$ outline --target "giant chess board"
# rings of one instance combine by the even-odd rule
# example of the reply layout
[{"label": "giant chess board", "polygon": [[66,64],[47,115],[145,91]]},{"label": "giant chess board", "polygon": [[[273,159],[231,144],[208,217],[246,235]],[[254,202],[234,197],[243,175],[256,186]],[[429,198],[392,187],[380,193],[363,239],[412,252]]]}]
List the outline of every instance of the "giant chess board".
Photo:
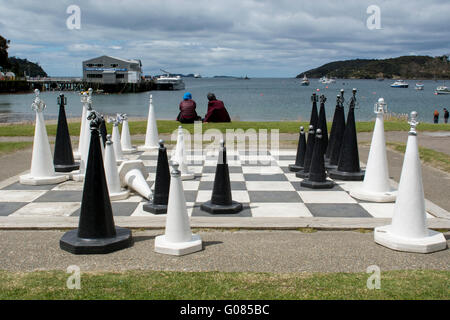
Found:
[{"label": "giant chess board", "polygon": [[[281,150],[264,154],[252,154],[247,151],[227,150],[227,155],[233,200],[242,202],[244,210],[237,214],[227,215],[220,215],[220,217],[284,217],[383,218],[392,218],[394,203],[373,203],[356,200],[349,195],[349,190],[359,187],[363,182],[335,181],[334,189],[318,190],[309,189],[300,186],[301,179],[288,170],[288,165],[294,163],[296,150]],[[0,216],[38,217],[79,216],[83,189],[83,182],[68,181],[57,185],[36,186],[22,185],[17,181],[0,189]],[[211,155],[188,155],[189,166],[194,172],[201,175],[193,180],[183,181],[184,190],[189,216],[218,217],[200,210],[200,204],[211,199],[217,161],[217,152],[211,152]],[[111,202],[114,216],[153,216],[153,214],[143,211],[142,206],[147,200],[133,193],[129,199]],[[129,159],[142,159],[148,172],[147,182],[152,186],[155,176],[158,150],[148,152],[139,152],[128,156]],[[431,214],[427,212],[427,218],[435,218]]]}]

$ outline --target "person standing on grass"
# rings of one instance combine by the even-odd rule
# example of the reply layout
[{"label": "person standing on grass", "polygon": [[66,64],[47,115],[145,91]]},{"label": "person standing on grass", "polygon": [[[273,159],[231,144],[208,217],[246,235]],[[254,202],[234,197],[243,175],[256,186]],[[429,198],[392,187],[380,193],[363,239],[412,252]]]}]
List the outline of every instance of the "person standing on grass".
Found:
[{"label": "person standing on grass", "polygon": [[439,119],[439,111],[438,113],[437,108],[434,112],[434,123],[437,124]]},{"label": "person standing on grass", "polygon": [[447,125],[449,117],[449,112],[445,107],[444,109],[444,124],[445,122]]}]

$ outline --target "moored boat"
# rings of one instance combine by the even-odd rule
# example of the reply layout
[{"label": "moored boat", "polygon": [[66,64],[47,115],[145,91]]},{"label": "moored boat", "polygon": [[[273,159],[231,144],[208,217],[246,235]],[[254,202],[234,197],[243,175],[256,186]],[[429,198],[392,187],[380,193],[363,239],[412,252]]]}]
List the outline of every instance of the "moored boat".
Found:
[{"label": "moored boat", "polygon": [[419,82],[420,83],[416,83],[415,88],[415,90],[423,90],[424,88],[424,84]]},{"label": "moored boat", "polygon": [[306,74],[304,74],[304,76],[301,82],[301,86],[309,86],[310,84],[310,82],[306,76]]},{"label": "moored boat", "polygon": [[408,83],[403,80],[398,80],[396,81],[390,85],[391,87],[396,88],[408,88]]},{"label": "moored boat", "polygon": [[438,86],[435,91],[435,94],[450,94],[450,89],[448,87],[444,86]]}]

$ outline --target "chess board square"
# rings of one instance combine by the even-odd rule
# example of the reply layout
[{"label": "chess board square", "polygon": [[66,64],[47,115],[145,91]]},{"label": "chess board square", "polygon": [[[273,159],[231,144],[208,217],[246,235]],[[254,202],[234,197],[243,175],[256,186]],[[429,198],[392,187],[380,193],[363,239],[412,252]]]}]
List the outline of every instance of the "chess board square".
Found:
[{"label": "chess board square", "polygon": [[295,164],[295,159],[293,160],[283,160],[277,161],[277,164],[281,167],[287,167],[292,164]]},{"label": "chess board square", "polygon": [[251,211],[253,217],[312,217],[312,215],[306,206],[302,203],[251,203]]},{"label": "chess board square", "polygon": [[244,182],[245,180],[244,175],[241,173],[231,173],[229,174],[230,178],[230,181],[240,181]]},{"label": "chess board square", "polygon": [[0,216],[7,216],[11,214],[17,210],[28,204],[27,202],[0,202]]},{"label": "chess board square", "polygon": [[245,181],[288,181],[285,175],[281,174],[264,175],[258,174],[244,174]]},{"label": "chess board square", "polygon": [[14,183],[9,185],[3,188],[2,190],[27,190],[31,191],[46,190],[50,190],[57,186],[59,184],[43,185],[36,185],[38,186],[30,185],[25,185],[18,183],[20,182],[16,182]]},{"label": "chess board square", "polygon": [[157,165],[157,160],[143,160],[144,167],[145,166],[150,167],[154,166],[155,168]]},{"label": "chess board square", "polygon": [[364,217],[371,218],[372,216],[362,207],[358,204],[328,204],[310,203],[306,203],[306,205],[309,210],[314,217]]},{"label": "chess board square", "polygon": [[347,192],[343,191],[330,191],[330,189],[325,189],[329,191],[297,191],[305,203],[357,203],[357,201],[351,197]]},{"label": "chess board square", "polygon": [[292,182],[298,182],[302,180],[301,178],[296,177],[295,172],[294,172],[288,171],[290,172],[283,174],[286,176],[287,180],[291,181]]},{"label": "chess board square", "polygon": [[82,191],[84,187],[84,183],[83,182],[71,181],[70,180],[56,186],[51,190],[54,191]]},{"label": "chess board square", "polygon": [[[204,166],[202,172],[203,173],[211,173],[215,174],[216,170],[216,166]],[[228,166],[228,169],[229,173],[243,173],[243,171],[241,167],[234,167]]]},{"label": "chess board square", "polygon": [[30,190],[0,190],[0,202],[31,202],[40,197],[44,194],[46,193],[46,191]]},{"label": "chess board square", "polygon": [[[230,181],[232,191],[233,190],[247,190],[246,187],[246,185],[244,181]],[[214,185],[214,181],[201,181],[199,186],[198,190],[212,190]]]},{"label": "chess board square", "polygon": [[43,195],[35,200],[33,201],[36,202],[81,202],[82,200],[82,196],[83,192],[81,191],[49,191]]},{"label": "chess board square", "polygon": [[206,166],[206,163],[205,166],[203,168],[202,173],[215,173],[216,171],[216,166]]},{"label": "chess board square", "polygon": [[156,166],[145,166],[145,168],[146,172],[150,174],[151,173],[156,173]]},{"label": "chess board square", "polygon": [[[140,203],[120,202],[112,202],[111,204],[112,208],[113,216],[131,216],[139,205],[144,205]],[[71,214],[71,216],[80,216],[81,207]]]},{"label": "chess board square", "polygon": [[281,169],[283,173],[291,173],[291,172],[287,166],[285,167],[280,167],[280,169]]},{"label": "chess board square", "polygon": [[275,157],[288,156],[296,156],[296,152],[297,153],[296,149],[283,149],[281,150],[270,150],[270,154]]},{"label": "chess board square", "polygon": [[294,162],[295,162],[296,158],[296,155],[278,155],[277,158],[278,158],[278,162],[282,161],[286,161],[290,164]]},{"label": "chess board square", "polygon": [[273,174],[278,174],[283,173],[282,169],[280,167],[276,166],[242,166],[242,172],[245,174],[264,174],[268,175]]},{"label": "chess board square", "polygon": [[262,161],[258,160],[258,161],[253,160],[249,161],[245,161],[241,159],[241,164],[243,167],[250,166],[269,167],[279,167],[276,161],[272,160],[273,161]]},{"label": "chess board square", "polygon": [[139,159],[144,161],[149,160],[156,160],[158,159],[158,155],[156,154],[144,154],[140,156]]},{"label": "chess board square", "polygon": [[248,203],[242,203],[243,207],[242,211],[236,214],[211,214],[200,209],[200,207],[201,203],[196,203],[192,211],[192,216],[196,216],[215,217],[252,217],[252,215],[250,207]]},{"label": "chess board square", "polygon": [[289,181],[246,181],[247,189],[247,190],[252,191],[295,191],[294,187],[292,185]]},{"label": "chess board square", "polygon": [[241,167],[241,163],[240,159],[227,159],[227,163],[229,167],[229,168],[234,167],[239,167],[239,168]]},{"label": "chess board square", "polygon": [[184,191],[185,190],[198,190],[199,188],[200,181],[190,180],[184,180],[186,181],[182,181]]},{"label": "chess board square", "polygon": [[336,183],[332,189],[314,189],[308,188],[301,186],[300,182],[304,179],[300,178],[294,177],[298,180],[296,181],[291,181],[291,183],[297,192],[298,191],[310,191],[314,190],[316,192],[321,192],[340,191],[345,191],[338,185]]},{"label": "chess board square", "polygon": [[214,181],[215,177],[215,173],[202,173],[202,177],[201,175],[200,181]]},{"label": "chess board square", "polygon": [[186,202],[195,202],[197,197],[197,195],[199,191],[195,190],[185,190],[184,193]]},{"label": "chess board square", "polygon": [[293,191],[250,191],[248,192],[251,203],[288,203],[292,202],[299,203],[303,202],[301,198],[297,192]]},{"label": "chess board square", "polygon": [[343,181],[339,180],[334,182],[341,187],[344,190],[348,192],[354,189],[357,189],[362,187],[363,181]]},{"label": "chess board square", "polygon": [[69,216],[80,207],[80,202],[33,202],[29,203],[13,213],[9,216]]}]

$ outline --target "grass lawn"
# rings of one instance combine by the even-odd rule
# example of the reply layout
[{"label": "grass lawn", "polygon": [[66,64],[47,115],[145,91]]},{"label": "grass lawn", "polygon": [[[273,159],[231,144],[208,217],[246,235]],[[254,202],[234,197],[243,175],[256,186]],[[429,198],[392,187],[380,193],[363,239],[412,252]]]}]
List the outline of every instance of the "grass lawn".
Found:
[{"label": "grass lawn", "polygon": [[[419,154],[420,158],[423,162],[428,164],[434,167],[450,173],[450,156],[444,153],[440,152],[427,148],[419,147]],[[399,152],[404,153],[406,149],[406,144],[394,142],[386,142],[387,146],[392,149]]]},{"label": "grass lawn", "polygon": [[[252,128],[256,130],[265,129],[269,130],[278,128],[280,133],[299,133],[299,126],[303,126],[307,129],[309,122],[288,121],[270,122],[258,122],[236,121],[230,123],[209,123],[202,126],[203,131],[213,128],[220,129],[223,133],[227,129],[240,129],[247,130]],[[11,124],[0,126],[0,136],[34,136],[34,124]],[[178,128],[180,122],[169,120],[157,120],[159,133],[171,133]],[[410,125],[404,121],[384,121],[385,131],[409,131]],[[418,131],[450,131],[450,125],[425,123],[420,123],[418,127]],[[147,121],[131,121],[129,124],[131,134],[145,134]],[[373,130],[374,122],[357,122],[356,127],[358,132],[369,132]],[[75,136],[79,135],[80,126],[80,122],[72,122],[68,124],[70,135]],[[56,136],[56,124],[47,124],[47,131],[50,136]],[[193,134],[194,131],[194,124],[186,124],[182,126]],[[108,132],[112,132],[112,125],[107,123]],[[328,125],[328,130],[331,130],[331,121]]]},{"label": "grass lawn", "polygon": [[364,273],[305,273],[285,274],[263,273],[185,272],[133,271],[110,273],[81,273],[81,290],[67,290],[66,282],[70,274],[60,271],[21,273],[15,273],[0,271],[0,299],[150,299],[154,300],[165,299],[173,300],[178,299],[208,300],[219,299],[235,299],[239,300],[254,299],[450,299],[450,290],[448,285],[450,278],[450,271],[421,270],[419,271],[393,271],[381,272],[381,289],[367,290],[366,283],[370,274]]},{"label": "grass lawn", "polygon": [[19,150],[27,148],[32,146],[32,142],[0,142],[0,155],[2,155],[15,152]]}]

